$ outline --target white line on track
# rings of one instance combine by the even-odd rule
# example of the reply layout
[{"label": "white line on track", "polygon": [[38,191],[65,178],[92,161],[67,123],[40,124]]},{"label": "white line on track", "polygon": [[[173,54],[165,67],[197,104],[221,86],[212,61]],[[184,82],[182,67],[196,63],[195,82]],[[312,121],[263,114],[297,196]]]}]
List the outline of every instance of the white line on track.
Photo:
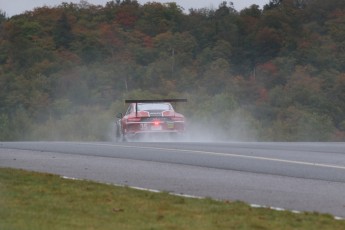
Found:
[{"label": "white line on track", "polygon": [[93,144],[87,143],[80,143],[78,144],[89,145],[109,146],[112,147],[130,148],[139,149],[145,149],[169,151],[179,152],[183,152],[196,153],[206,155],[210,155],[226,157],[231,157],[242,158],[260,160],[277,162],[291,164],[295,164],[309,166],[338,169],[345,170],[345,166],[317,163],[302,161],[287,160],[283,159],[265,157],[253,156],[244,155],[228,153],[224,153],[214,152],[195,150],[180,149],[168,148],[154,147],[146,146],[148,147],[140,146],[135,146],[121,145],[111,144],[91,143]]},{"label": "white line on track", "polygon": [[[250,207],[255,208],[266,208],[277,211],[289,211],[287,210],[282,208],[266,206],[265,205],[249,204]],[[168,193],[171,195],[183,197],[187,198],[198,199],[205,199],[205,197],[196,196],[192,195],[175,193]],[[128,187],[136,190],[152,192],[153,193],[158,193],[163,192],[159,190],[149,189],[140,187],[126,186]],[[68,180],[79,180],[83,181],[83,179],[73,178],[74,177],[61,176],[61,178]],[[119,187],[125,187],[124,185],[118,184],[106,183],[106,184]],[[297,214],[301,214],[303,212],[295,210],[290,210],[290,212]],[[341,221],[345,219],[344,218],[336,216],[334,216],[334,219],[337,220]]]}]

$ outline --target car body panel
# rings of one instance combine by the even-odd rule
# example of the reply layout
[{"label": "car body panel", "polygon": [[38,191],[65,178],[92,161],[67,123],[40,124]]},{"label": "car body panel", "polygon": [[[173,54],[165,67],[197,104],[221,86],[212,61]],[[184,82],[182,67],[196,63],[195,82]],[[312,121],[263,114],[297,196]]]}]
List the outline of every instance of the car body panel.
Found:
[{"label": "car body panel", "polygon": [[175,137],[183,135],[185,131],[185,117],[181,114],[176,112],[170,102],[170,101],[175,102],[187,101],[184,99],[169,99],[165,100],[125,100],[130,103],[125,115],[116,116],[120,119],[116,123],[116,134],[117,140],[128,140],[139,139],[143,137],[159,137],[168,136]]}]

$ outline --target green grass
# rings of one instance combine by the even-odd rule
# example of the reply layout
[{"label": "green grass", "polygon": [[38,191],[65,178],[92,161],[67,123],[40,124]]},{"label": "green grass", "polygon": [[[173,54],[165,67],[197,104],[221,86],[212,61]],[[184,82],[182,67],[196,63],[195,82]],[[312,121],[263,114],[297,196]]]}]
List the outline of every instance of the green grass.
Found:
[{"label": "green grass", "polygon": [[119,187],[87,181],[79,181],[67,180],[55,175],[34,173],[20,170],[6,169],[0,169],[0,230],[43,229],[98,229],[125,229],[141,229],[145,230],[164,229],[184,229],[201,230],[224,229],[330,229],[345,229],[345,221],[336,221],[332,216],[313,213],[296,214],[286,211],[280,212],[262,208],[253,208],[241,202],[222,202],[209,199],[194,199],[175,196],[164,193],[155,193],[140,191],[125,187]]}]

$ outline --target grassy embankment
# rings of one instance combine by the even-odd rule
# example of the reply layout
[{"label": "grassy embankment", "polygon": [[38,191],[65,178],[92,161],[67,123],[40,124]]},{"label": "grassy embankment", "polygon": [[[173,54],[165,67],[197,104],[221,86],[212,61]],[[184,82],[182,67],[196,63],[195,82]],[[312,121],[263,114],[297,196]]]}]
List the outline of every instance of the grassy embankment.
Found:
[{"label": "grassy embankment", "polygon": [[9,169],[0,169],[0,230],[14,229],[18,230],[25,229],[84,229],[191,229],[195,230],[230,229],[339,229],[345,229],[345,221],[336,221],[332,216],[313,213],[296,214],[286,211],[280,212],[262,208],[253,208],[241,202],[221,202],[208,199],[194,199],[175,196],[164,193],[156,193],[140,191],[125,187],[119,187],[86,181],[67,180],[55,175],[34,173],[25,171]]}]

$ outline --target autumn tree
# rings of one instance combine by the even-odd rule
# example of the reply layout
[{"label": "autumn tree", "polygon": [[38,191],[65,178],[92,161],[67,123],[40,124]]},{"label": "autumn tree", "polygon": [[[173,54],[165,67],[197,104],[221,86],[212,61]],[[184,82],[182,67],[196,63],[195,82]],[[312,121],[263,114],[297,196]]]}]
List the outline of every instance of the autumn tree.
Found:
[{"label": "autumn tree", "polygon": [[115,18],[118,23],[119,24],[125,29],[133,29],[140,15],[139,4],[136,0],[124,0],[120,2],[119,2],[118,6],[115,12]]},{"label": "autumn tree", "polygon": [[[330,0],[271,0],[262,10],[256,4],[237,12],[231,3],[224,1],[216,8],[189,9],[188,13],[175,3],[162,3],[152,2],[142,5],[132,0],[110,1],[104,6],[82,1],[78,3],[62,3],[55,7],[40,7],[9,18],[0,10],[0,139],[30,139],[29,133],[36,138],[44,136],[54,127],[62,127],[55,133],[49,133],[49,138],[64,136],[69,139],[105,140],[103,121],[112,117],[126,96],[145,97],[156,97],[185,95],[191,98],[191,103],[182,112],[196,120],[203,119],[207,122],[216,110],[220,111],[216,123],[222,124],[222,138],[231,139],[237,131],[244,137],[241,127],[246,127],[254,132],[247,133],[251,138],[260,133],[260,140],[300,141],[339,140],[345,140],[345,117],[343,98],[345,48],[344,37],[345,8],[344,1]],[[82,123],[89,124],[73,134],[73,129]],[[23,128],[29,132],[20,133]],[[97,125],[98,116],[102,121]]]}]

